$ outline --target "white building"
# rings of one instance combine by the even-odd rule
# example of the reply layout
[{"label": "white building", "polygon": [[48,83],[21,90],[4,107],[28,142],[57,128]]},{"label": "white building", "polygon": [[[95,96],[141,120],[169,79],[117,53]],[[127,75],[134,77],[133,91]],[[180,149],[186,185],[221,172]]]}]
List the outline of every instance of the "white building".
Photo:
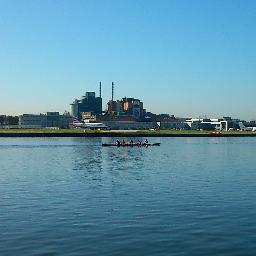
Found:
[{"label": "white building", "polygon": [[191,119],[186,120],[186,122],[192,130],[201,130],[199,129],[206,130],[222,130],[227,131],[231,129],[234,129],[237,123],[230,118],[216,119],[209,119],[197,118],[193,118]]}]

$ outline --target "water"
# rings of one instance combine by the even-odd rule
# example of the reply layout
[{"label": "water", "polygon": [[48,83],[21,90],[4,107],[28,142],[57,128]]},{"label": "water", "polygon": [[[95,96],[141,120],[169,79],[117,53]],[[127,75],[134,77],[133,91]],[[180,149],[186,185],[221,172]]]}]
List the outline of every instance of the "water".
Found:
[{"label": "water", "polygon": [[255,156],[256,138],[154,138],[149,141],[162,143],[160,147],[144,148],[101,148],[101,142],[111,142],[112,138],[0,138],[0,255],[127,255],[256,255],[256,160]]}]

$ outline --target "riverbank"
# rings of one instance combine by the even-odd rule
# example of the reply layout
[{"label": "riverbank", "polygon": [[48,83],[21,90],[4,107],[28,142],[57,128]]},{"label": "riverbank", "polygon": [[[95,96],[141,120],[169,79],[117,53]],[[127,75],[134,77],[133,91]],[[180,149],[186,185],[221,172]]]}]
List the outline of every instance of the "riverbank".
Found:
[{"label": "riverbank", "polygon": [[256,137],[256,132],[242,131],[232,131],[217,133],[211,131],[177,130],[158,130],[160,131],[142,130],[135,131],[127,130],[114,130],[106,131],[75,129],[61,129],[57,130],[53,129],[0,129],[0,137]]}]

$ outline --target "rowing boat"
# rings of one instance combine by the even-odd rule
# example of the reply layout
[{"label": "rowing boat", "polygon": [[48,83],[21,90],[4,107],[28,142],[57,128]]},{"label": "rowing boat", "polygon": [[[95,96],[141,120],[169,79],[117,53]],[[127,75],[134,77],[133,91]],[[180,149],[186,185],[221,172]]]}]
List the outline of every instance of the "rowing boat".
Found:
[{"label": "rowing boat", "polygon": [[120,145],[113,143],[109,144],[107,143],[103,143],[102,146],[107,147],[115,146],[116,147],[141,147],[156,146],[160,146],[160,143],[151,143],[153,144],[148,143],[136,144],[137,143],[129,144],[131,143],[122,144],[118,144]]},{"label": "rowing boat", "polygon": [[153,144],[148,143],[144,143],[140,144],[135,143],[129,144],[131,143],[122,144],[118,144],[120,145],[113,143],[109,144],[107,143],[103,143],[102,146],[107,147],[115,146],[116,147],[141,147],[156,146],[160,146],[160,143],[151,143]]}]

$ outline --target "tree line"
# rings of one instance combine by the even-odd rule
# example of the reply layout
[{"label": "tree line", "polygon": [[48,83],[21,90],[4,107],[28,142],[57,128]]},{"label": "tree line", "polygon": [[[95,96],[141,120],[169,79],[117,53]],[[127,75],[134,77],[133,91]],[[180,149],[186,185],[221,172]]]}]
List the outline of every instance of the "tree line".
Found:
[{"label": "tree line", "polygon": [[0,125],[18,125],[19,123],[19,117],[17,116],[12,116],[0,115]]}]

